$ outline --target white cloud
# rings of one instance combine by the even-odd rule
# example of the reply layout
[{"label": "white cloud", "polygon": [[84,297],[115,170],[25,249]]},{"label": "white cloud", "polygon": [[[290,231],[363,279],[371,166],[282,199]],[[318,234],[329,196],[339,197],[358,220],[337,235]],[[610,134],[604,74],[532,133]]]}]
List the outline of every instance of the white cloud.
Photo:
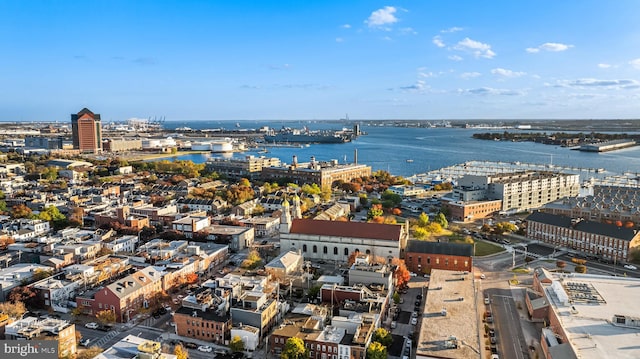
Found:
[{"label": "white cloud", "polygon": [[459,76],[463,79],[468,79],[478,77],[482,75],[481,73],[477,72],[466,72],[464,73],[463,73]]},{"label": "white cloud", "polygon": [[339,43],[345,42],[344,41],[344,39],[340,37],[339,37],[334,40]]},{"label": "white cloud", "polygon": [[640,87],[640,82],[632,79],[617,79],[607,80],[588,78],[583,79],[569,80],[564,80],[560,81],[550,86],[557,87],[589,88],[596,88],[594,87],[609,89],[635,89]]},{"label": "white cloud", "polygon": [[597,65],[598,67],[603,69],[610,68],[612,65],[604,63],[601,63]]},{"label": "white cloud", "polygon": [[425,81],[421,80],[417,80],[415,84],[407,86],[404,86],[400,87],[400,90],[407,91],[415,92],[419,92],[424,90],[428,88]]},{"label": "white cloud", "polygon": [[461,31],[464,29],[460,27],[452,27],[448,29],[441,30],[441,33],[452,33],[456,32]]},{"label": "white cloud", "polygon": [[511,96],[516,96],[523,95],[523,93],[519,91],[506,89],[498,89],[487,87],[479,87],[481,88],[465,89],[459,89],[457,93],[466,94],[484,96],[490,95]]},{"label": "white cloud", "polygon": [[496,68],[491,70],[491,73],[495,75],[512,78],[519,77],[526,75],[526,72],[519,72],[506,69],[502,68]]},{"label": "white cloud", "polygon": [[628,63],[632,66],[637,69],[640,69],[640,58],[638,58],[633,60],[632,60]]},{"label": "white cloud", "polygon": [[455,61],[462,61],[463,59],[463,58],[457,55],[452,55],[448,57],[450,60]]},{"label": "white cloud", "polygon": [[345,24],[341,25],[341,28],[348,29],[352,28],[351,27],[351,25],[349,24]]},{"label": "white cloud", "polygon": [[401,34],[408,35],[417,35],[418,33],[414,29],[410,27],[405,27],[407,28],[403,28],[399,29],[399,31]]},{"label": "white cloud", "polygon": [[530,48],[526,48],[526,52],[531,53],[537,53],[541,51],[555,52],[559,52],[567,50],[573,47],[573,45],[569,45],[560,43],[553,43],[550,42],[539,45],[538,47]]},{"label": "white cloud", "polygon": [[446,46],[442,40],[441,37],[437,35],[438,36],[434,36],[432,40],[433,44],[440,48],[442,48]]},{"label": "white cloud", "polygon": [[496,54],[491,50],[491,46],[487,44],[477,41],[471,39],[467,37],[461,41],[460,41],[455,45],[454,49],[463,51],[470,52],[477,58],[481,57],[486,58],[493,58]]},{"label": "white cloud", "polygon": [[394,14],[398,11],[395,7],[389,6],[384,6],[386,7],[373,11],[369,17],[365,22],[370,27],[383,27],[383,26],[395,23],[399,20],[397,18]]}]

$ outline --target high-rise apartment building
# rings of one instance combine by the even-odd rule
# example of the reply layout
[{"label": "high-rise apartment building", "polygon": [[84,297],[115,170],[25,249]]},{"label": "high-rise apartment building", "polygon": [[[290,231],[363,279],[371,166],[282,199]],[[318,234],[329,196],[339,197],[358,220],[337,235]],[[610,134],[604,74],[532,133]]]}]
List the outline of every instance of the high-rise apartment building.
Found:
[{"label": "high-rise apartment building", "polygon": [[72,137],[74,149],[78,149],[82,152],[89,152],[96,153],[102,151],[102,143],[101,120],[99,114],[95,114],[85,107],[80,112],[71,115],[72,129]]}]

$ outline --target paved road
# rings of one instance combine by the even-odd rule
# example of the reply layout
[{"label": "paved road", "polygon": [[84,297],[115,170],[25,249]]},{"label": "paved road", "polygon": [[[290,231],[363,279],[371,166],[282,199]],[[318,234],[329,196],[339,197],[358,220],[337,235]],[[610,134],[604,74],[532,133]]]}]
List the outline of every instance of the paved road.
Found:
[{"label": "paved road", "polygon": [[499,355],[504,358],[523,359],[528,358],[528,348],[520,324],[520,320],[518,312],[510,292],[502,290],[489,290],[491,301],[491,308],[494,318],[494,323],[498,340]]}]

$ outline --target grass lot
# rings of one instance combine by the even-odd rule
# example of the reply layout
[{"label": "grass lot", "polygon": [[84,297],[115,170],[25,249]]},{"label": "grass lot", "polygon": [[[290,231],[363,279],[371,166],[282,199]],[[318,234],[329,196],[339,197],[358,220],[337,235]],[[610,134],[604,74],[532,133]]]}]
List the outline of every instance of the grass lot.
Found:
[{"label": "grass lot", "polygon": [[149,160],[174,157],[191,154],[208,153],[208,151],[180,151],[174,154],[170,153],[141,153],[141,152],[130,154],[126,159],[130,162],[144,161]]},{"label": "grass lot", "polygon": [[475,255],[478,256],[484,256],[501,252],[505,251],[502,247],[494,244],[482,241],[476,241],[475,244]]}]

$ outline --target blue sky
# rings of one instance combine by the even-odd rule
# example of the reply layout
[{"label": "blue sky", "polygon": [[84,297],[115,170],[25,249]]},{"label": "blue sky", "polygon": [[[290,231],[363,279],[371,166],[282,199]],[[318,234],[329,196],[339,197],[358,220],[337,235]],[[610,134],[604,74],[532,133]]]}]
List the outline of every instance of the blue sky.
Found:
[{"label": "blue sky", "polygon": [[348,114],[353,119],[492,119],[581,118],[640,118],[640,1],[541,0],[531,1],[142,1],[0,1],[0,121],[69,120],[69,115],[87,107],[102,115],[103,121],[119,121],[134,117],[166,116],[167,120],[338,119]]}]

